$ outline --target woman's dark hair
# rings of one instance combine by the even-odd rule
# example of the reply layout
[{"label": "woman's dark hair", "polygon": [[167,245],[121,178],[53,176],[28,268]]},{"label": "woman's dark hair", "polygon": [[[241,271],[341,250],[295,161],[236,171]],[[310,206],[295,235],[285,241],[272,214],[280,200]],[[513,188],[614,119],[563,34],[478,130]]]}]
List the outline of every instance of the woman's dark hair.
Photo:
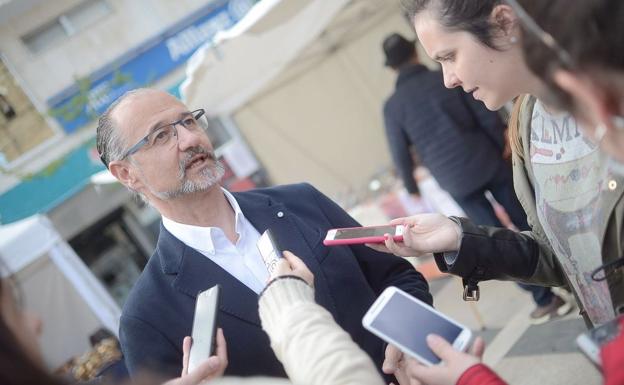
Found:
[{"label": "woman's dark hair", "polygon": [[619,71],[624,70],[624,0],[518,0],[518,2],[540,27],[552,36],[559,46],[569,54],[576,68],[569,68],[552,49],[543,43],[537,35],[520,23],[523,31],[522,43],[525,57],[528,67],[549,86],[554,97],[552,101],[559,107],[569,110],[574,110],[570,96],[555,85],[552,76],[554,70],[561,68],[576,70],[607,69]]},{"label": "woman's dark hair", "polygon": [[[36,364],[27,354],[6,322],[0,306],[0,384],[7,385],[28,385],[32,384],[53,385],[64,385],[61,381],[53,377],[45,371],[45,369]],[[0,260],[0,298],[4,295],[3,290],[10,290],[16,284],[9,278],[3,278],[8,275],[8,270],[4,264]],[[8,295],[14,295],[12,292]]]},{"label": "woman's dark hair", "polygon": [[441,25],[450,30],[457,31],[464,31],[473,35],[483,44],[493,49],[500,50],[494,43],[494,39],[501,30],[502,26],[492,22],[490,17],[494,8],[503,2],[502,0],[403,0],[402,3],[410,18],[413,22],[415,16],[424,11],[433,11]]}]

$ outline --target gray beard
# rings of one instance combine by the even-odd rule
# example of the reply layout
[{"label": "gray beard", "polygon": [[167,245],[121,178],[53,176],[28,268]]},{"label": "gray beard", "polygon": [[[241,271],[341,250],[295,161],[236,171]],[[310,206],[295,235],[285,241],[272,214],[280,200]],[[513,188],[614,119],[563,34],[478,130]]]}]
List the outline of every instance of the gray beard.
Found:
[{"label": "gray beard", "polygon": [[167,191],[154,191],[150,188],[152,194],[161,200],[171,200],[186,195],[199,192],[206,191],[215,185],[219,183],[225,172],[225,169],[222,163],[218,160],[214,159],[214,164],[200,171],[199,175],[199,179],[194,181],[187,179],[186,174],[185,165],[181,165],[180,168],[179,178],[180,182],[179,186],[174,189]]}]

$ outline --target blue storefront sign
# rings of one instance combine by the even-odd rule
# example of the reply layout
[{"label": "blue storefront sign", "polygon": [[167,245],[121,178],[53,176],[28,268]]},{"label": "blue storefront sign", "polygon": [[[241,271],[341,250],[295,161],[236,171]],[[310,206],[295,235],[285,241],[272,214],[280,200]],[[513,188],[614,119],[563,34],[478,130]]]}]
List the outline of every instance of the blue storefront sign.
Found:
[{"label": "blue storefront sign", "polygon": [[[228,28],[240,20],[257,0],[217,0],[171,28],[162,34],[131,50],[113,63],[106,66],[93,74],[87,79],[51,98],[48,102],[54,116],[67,133],[73,132],[90,121],[98,114],[104,111],[111,102],[128,90],[147,85],[164,76],[187,61],[198,47],[211,40],[218,31]],[[0,224],[9,223],[37,213],[47,212],[82,190],[90,182],[90,176],[105,168],[99,160],[95,145],[95,140],[90,140],[49,165],[42,171],[27,178],[14,187],[0,194]]]},{"label": "blue storefront sign", "polygon": [[242,18],[257,0],[221,0],[212,2],[208,6],[156,37],[131,50],[113,63],[106,66],[82,81],[51,98],[48,102],[51,113],[68,134],[84,125],[101,113],[117,98],[127,91],[139,87],[151,84],[186,62],[196,49],[213,38],[218,31],[229,28]]}]

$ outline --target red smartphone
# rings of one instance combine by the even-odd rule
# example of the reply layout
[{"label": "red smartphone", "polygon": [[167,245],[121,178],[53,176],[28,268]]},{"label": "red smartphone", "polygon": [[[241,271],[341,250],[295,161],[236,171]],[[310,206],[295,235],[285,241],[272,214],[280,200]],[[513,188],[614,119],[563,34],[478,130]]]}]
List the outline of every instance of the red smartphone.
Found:
[{"label": "red smartphone", "polygon": [[341,228],[329,230],[325,239],[323,242],[325,246],[373,243],[381,243],[385,242],[384,235],[389,233],[395,241],[403,241],[403,236],[404,226],[400,225],[385,225],[383,226],[357,227],[353,228]]}]

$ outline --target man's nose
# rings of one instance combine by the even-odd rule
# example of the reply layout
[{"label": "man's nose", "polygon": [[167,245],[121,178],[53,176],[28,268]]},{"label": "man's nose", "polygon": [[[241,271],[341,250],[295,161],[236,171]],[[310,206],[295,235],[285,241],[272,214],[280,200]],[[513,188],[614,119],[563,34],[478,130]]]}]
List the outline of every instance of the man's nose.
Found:
[{"label": "man's nose", "polygon": [[177,126],[178,146],[181,151],[184,151],[189,148],[197,146],[202,144],[202,139],[206,140],[206,133],[202,130],[190,130],[180,124]]}]

